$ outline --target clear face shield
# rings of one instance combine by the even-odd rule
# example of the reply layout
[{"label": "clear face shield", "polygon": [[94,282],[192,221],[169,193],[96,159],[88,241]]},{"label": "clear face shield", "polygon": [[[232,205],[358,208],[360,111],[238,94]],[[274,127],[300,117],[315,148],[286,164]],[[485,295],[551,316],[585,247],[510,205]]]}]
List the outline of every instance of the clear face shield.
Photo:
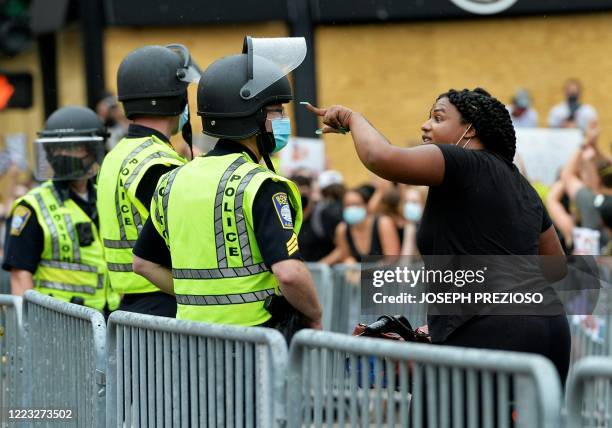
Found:
[{"label": "clear face shield", "polygon": [[188,49],[183,45],[179,44],[170,44],[165,47],[179,54],[183,62],[182,67],[177,70],[177,77],[180,81],[188,83],[198,83],[201,77],[202,73],[201,69],[198,65],[192,58],[190,54]]},{"label": "clear face shield", "polygon": [[[300,65],[306,56],[307,49],[305,39],[301,37],[273,38],[254,38],[247,36],[244,42],[243,53],[248,54],[248,81],[241,89],[240,94],[243,99],[247,100],[256,96],[265,89],[288,74]],[[270,63],[276,66],[274,71],[271,70]]]},{"label": "clear face shield", "polygon": [[59,137],[41,137],[34,141],[34,149],[35,161],[34,170],[35,178],[40,181],[50,180],[57,181],[70,181],[91,178],[97,174],[105,154],[104,144],[105,140],[102,136],[75,136]]}]

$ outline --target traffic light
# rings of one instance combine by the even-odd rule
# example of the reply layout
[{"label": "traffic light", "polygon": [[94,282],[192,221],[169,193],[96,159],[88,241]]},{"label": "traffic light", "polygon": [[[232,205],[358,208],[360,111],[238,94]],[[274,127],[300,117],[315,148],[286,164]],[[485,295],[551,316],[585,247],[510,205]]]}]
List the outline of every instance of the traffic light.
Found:
[{"label": "traffic light", "polygon": [[9,73],[0,71],[0,111],[9,108],[30,108],[32,105],[32,75],[29,73]]}]

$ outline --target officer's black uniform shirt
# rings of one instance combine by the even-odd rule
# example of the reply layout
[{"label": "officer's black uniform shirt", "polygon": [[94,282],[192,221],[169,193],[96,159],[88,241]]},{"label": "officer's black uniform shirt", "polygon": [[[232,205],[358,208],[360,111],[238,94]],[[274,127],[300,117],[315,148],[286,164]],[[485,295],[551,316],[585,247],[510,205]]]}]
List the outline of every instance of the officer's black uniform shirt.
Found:
[{"label": "officer's black uniform shirt", "polygon": [[[273,197],[278,193],[284,193],[288,194],[289,190],[286,184],[267,179],[260,187],[254,200],[253,207],[254,231],[257,242],[265,264],[269,268],[275,263],[289,259],[302,259],[298,247],[290,245],[294,234],[293,228],[289,229],[283,227]],[[171,259],[169,250],[149,218],[143,228],[133,252],[137,256],[149,261],[171,268]],[[212,151],[205,156],[221,156],[236,153],[246,152],[256,164],[257,157],[243,145],[230,140],[220,140]],[[293,220],[296,213],[293,207],[289,204]]]},{"label": "officer's black uniform shirt", "polygon": [[[150,205],[151,200],[160,177],[176,167],[176,165],[154,165],[148,169],[140,181],[136,190],[136,196],[138,199],[148,210]],[[169,144],[171,143],[166,136],[157,130],[144,126],[136,124],[130,124],[128,130],[127,138],[142,138],[154,135],[161,140]]]},{"label": "officer's black uniform shirt", "polygon": [[[7,220],[5,237],[4,256],[2,267],[5,270],[17,269],[24,270],[34,273],[38,267],[44,247],[44,236],[42,228],[39,223],[34,210],[27,202],[21,201],[17,206],[22,206],[29,211],[26,220],[17,227],[12,227],[12,215]],[[58,181],[53,184],[62,200],[72,199],[88,216],[97,227],[99,225],[97,209],[96,208],[96,190],[90,181],[88,184],[88,200],[86,201],[79,196],[68,186],[68,182],[62,182]]]}]

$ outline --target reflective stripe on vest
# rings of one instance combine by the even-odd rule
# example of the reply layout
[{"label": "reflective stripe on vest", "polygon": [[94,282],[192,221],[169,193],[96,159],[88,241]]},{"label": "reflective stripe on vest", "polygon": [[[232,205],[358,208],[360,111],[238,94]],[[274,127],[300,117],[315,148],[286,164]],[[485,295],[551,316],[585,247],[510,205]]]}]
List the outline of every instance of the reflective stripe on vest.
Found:
[{"label": "reflective stripe on vest", "polygon": [[60,258],[59,251],[58,232],[55,224],[52,219],[40,193],[37,193],[34,195],[43,215],[46,224],[49,229],[50,233],[52,249],[52,255],[53,259],[57,260]]},{"label": "reflective stripe on vest", "polygon": [[86,265],[78,263],[74,263],[61,261],[51,260],[41,260],[39,264],[40,266],[47,267],[55,268],[65,270],[69,270],[85,272],[97,272],[97,268],[94,266]]},{"label": "reflective stripe on vest", "polygon": [[[74,262],[80,262],[80,249],[78,239],[75,234],[75,231],[69,214],[63,214],[64,226],[71,242],[71,253],[64,251],[64,246],[60,241],[60,232],[58,224],[53,220],[50,207],[47,204],[39,191],[35,193],[35,197],[43,215],[46,224],[49,229],[53,254],[53,260],[63,260],[68,257]],[[55,200],[53,202],[59,207],[63,207],[64,205],[60,196],[51,182],[47,182],[42,185],[43,188],[50,190]]]},{"label": "reflective stripe on vest", "polygon": [[268,269],[264,262],[259,264],[233,268],[207,269],[172,269],[172,276],[176,279],[211,279],[232,278],[248,276],[268,271]]},{"label": "reflective stripe on vest", "polygon": [[275,289],[273,288],[259,291],[246,293],[219,295],[176,295],[176,300],[178,304],[187,305],[207,306],[214,305],[223,305],[236,304],[251,303],[265,300],[267,297],[275,294]]},{"label": "reflective stripe on vest", "polygon": [[[125,184],[122,185],[118,183],[117,188],[115,192],[115,208],[119,226],[120,236],[120,240],[127,240],[127,236],[124,223],[123,216],[121,210],[121,206],[119,198],[119,188],[122,186],[125,192],[126,190]],[[153,140],[148,140],[143,143],[130,152],[127,157],[123,161],[119,170],[119,174],[117,178],[119,183],[121,179],[121,173],[125,168],[128,162],[132,159],[139,153],[154,144]],[[133,172],[128,179],[133,176]],[[133,177],[130,183],[133,181]]]},{"label": "reflective stripe on vest", "polygon": [[132,263],[117,263],[107,262],[107,267],[109,271],[116,272],[133,272],[133,267]]},{"label": "reflective stripe on vest", "polygon": [[[168,174],[163,177],[158,184],[158,186],[163,186],[163,183],[165,183],[165,187],[160,187],[160,191],[163,191],[162,204],[162,210],[164,214],[164,219],[160,219],[158,209],[155,213],[157,220],[161,223],[165,222],[167,218],[168,201],[171,189],[176,176],[180,168],[177,168]],[[164,237],[168,243],[168,231],[167,227],[164,227]]]},{"label": "reflective stripe on vest", "polygon": [[244,190],[255,174],[262,172],[260,168],[254,169],[245,175],[237,190],[236,202],[234,208],[236,221],[236,225],[241,249],[242,261],[245,266],[252,264],[253,262],[250,246],[249,237],[246,227],[243,205],[244,194]]},{"label": "reflective stripe on vest", "polygon": [[42,280],[38,282],[39,287],[50,289],[63,291],[75,293],[76,292],[94,295],[97,289],[89,286],[68,284],[64,283],[54,282]]},{"label": "reflective stripe on vest", "polygon": [[96,293],[96,289],[100,290],[104,288],[104,275],[98,275],[98,279],[96,287],[85,285],[72,284],[53,281],[42,280],[38,280],[37,283],[38,286],[50,289],[63,291],[75,293],[83,293],[93,295]]},{"label": "reflective stripe on vest", "polygon": [[137,241],[135,240],[116,240],[104,239],[103,241],[104,245],[106,248],[117,249],[126,249],[126,248],[130,249],[134,248],[135,245]]},{"label": "reflective stripe on vest", "polygon": [[227,267],[227,262],[225,241],[223,228],[222,207],[222,201],[226,185],[231,175],[238,167],[247,162],[243,157],[239,157],[227,168],[218,184],[217,190],[215,198],[214,219],[215,237],[217,257],[218,267],[223,268]]}]

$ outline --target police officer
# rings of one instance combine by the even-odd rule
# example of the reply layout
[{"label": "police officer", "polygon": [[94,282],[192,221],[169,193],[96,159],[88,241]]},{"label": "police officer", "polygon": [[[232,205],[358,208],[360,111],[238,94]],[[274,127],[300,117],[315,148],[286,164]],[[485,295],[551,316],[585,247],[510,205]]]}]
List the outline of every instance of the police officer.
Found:
[{"label": "police officer", "polygon": [[161,177],[151,205],[151,215],[145,225],[134,250],[134,270],[169,292],[174,291],[178,305],[177,318],[222,324],[273,326],[276,321],[263,304],[268,297],[282,293],[291,308],[300,312],[309,328],[320,328],[321,310],[312,279],[300,256],[297,239],[302,220],[300,193],[293,182],[258,164],[263,156],[270,169],[269,154],[280,151],[286,144],[292,128],[282,104],[292,101],[292,91],[286,74],[299,65],[305,56],[306,46],[303,38],[254,39],[247,37],[243,54],[222,58],[210,65],[201,79],[198,89],[198,113],[202,118],[204,133],[220,139],[212,151]]},{"label": "police officer", "polygon": [[107,134],[104,125],[92,110],[82,107],[63,107],[50,116],[34,144],[36,158],[35,173],[37,180],[49,180],[30,191],[14,203],[7,226],[3,268],[10,271],[13,294],[20,295],[31,288],[59,299],[88,306],[100,310],[116,309],[120,299],[108,286],[106,267],[103,261],[103,247],[98,231],[98,216],[96,208],[96,190],[90,179],[97,173],[104,154],[104,147]]},{"label": "police officer", "polygon": [[176,315],[176,302],[173,296],[164,293],[146,279],[132,272],[132,250],[142,226],[148,217],[150,203],[155,187],[160,176],[176,167],[184,164],[186,160],[175,152],[169,140],[171,136],[181,131],[187,144],[191,144],[187,90],[189,83],[199,80],[200,75],[199,68],[192,61],[188,50],[182,45],[146,46],[132,51],[120,64],[117,79],[119,99],[122,103],[127,118],[131,120],[127,135],[109,152],[102,166],[98,181],[100,196],[98,202],[105,255],[111,283],[114,289],[123,295],[120,310],[171,317]]}]

